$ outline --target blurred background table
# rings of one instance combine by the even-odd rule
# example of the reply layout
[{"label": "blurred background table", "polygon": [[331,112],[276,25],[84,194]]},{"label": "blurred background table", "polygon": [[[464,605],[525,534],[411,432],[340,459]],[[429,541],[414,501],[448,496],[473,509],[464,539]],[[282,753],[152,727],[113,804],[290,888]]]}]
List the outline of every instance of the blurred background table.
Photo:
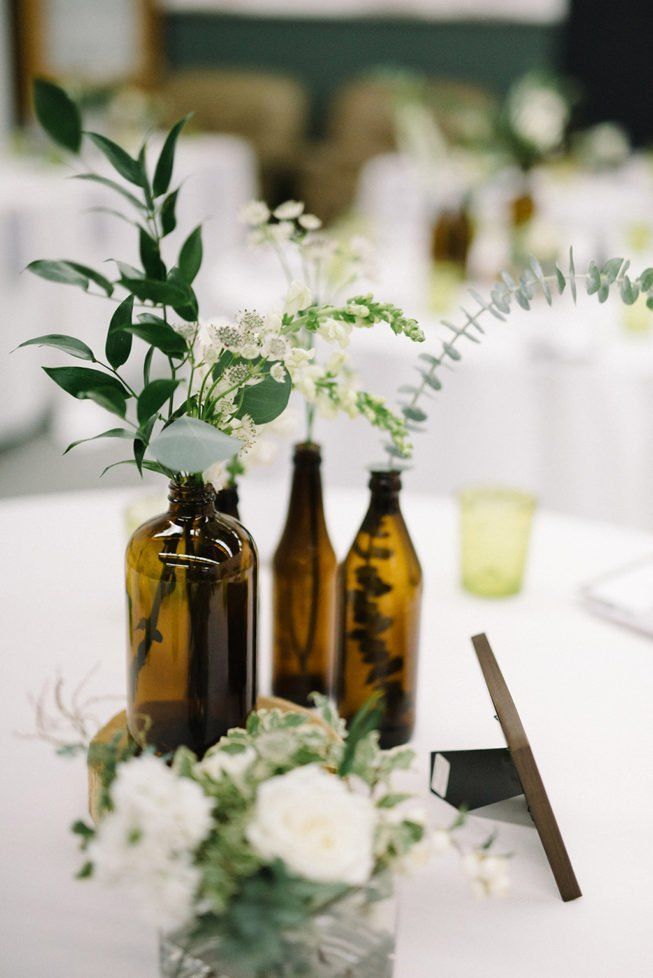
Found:
[{"label": "blurred background table", "polygon": [[[525,591],[519,597],[493,602],[463,594],[457,583],[457,525],[453,503],[430,495],[406,492],[403,509],[424,565],[426,587],[421,655],[416,787],[427,788],[428,750],[501,746],[501,736],[468,636],[487,631],[523,719],[584,894],[578,902],[562,904],[534,830],[501,824],[498,849],[512,852],[512,890],[503,901],[475,902],[455,859],[443,858],[403,885],[396,978],[467,978],[482,972],[484,978],[581,976],[646,978],[653,949],[650,931],[650,805],[653,800],[651,709],[653,658],[648,640],[589,616],[577,603],[577,587],[602,570],[652,554],[653,535],[545,512],[538,515]],[[81,762],[57,758],[50,746],[15,737],[33,729],[33,712],[26,698],[58,670],[71,689],[96,665],[90,691],[116,694],[116,699],[97,706],[107,716],[117,710],[124,688],[124,599],[122,577],[124,510],[134,493],[114,491],[49,495],[0,502],[5,568],[3,627],[0,642],[6,677],[0,692],[4,781],[0,826],[4,847],[3,966],[7,975],[37,978],[156,978],[155,936],[118,895],[72,879],[80,858],[68,826],[86,810],[86,776]],[[267,561],[274,546],[286,502],[286,486],[246,484],[243,491],[243,513]],[[342,557],[361,520],[366,502],[364,491],[336,490],[327,493],[327,514],[337,552]],[[262,686],[266,684],[269,584],[263,573]],[[424,795],[434,822],[447,823],[452,812],[435,798]],[[474,838],[484,839],[492,825],[472,818],[469,830]]]}]

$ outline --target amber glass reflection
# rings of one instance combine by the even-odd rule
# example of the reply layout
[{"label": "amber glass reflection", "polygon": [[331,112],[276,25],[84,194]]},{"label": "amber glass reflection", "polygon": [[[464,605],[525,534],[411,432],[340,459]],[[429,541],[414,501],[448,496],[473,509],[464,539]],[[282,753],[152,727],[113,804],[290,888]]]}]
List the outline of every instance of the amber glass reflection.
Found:
[{"label": "amber glass reflection", "polygon": [[407,742],[412,735],[415,719],[416,676],[422,591],[422,574],[421,567],[400,509],[399,495],[401,484],[399,472],[372,472],[370,483],[371,499],[365,518],[340,571],[341,614],[337,671],[337,698],[341,713],[348,721],[373,693],[382,693],[385,709],[380,729],[382,746],[386,748]]},{"label": "amber glass reflection", "polygon": [[216,492],[215,495],[215,507],[218,512],[232,517],[240,521],[239,506],[239,497],[237,484],[233,483]]},{"label": "amber glass reflection", "polygon": [[295,446],[292,489],[286,524],[273,561],[273,693],[305,706],[311,691],[330,692],[332,667],[335,644],[335,619],[337,562],[328,534],[324,513],[320,468],[321,458],[319,445],[308,442]]},{"label": "amber glass reflection", "polygon": [[141,743],[148,742],[162,754],[184,744],[200,755],[232,726],[241,725],[254,704],[256,692],[256,648],[257,552],[248,530],[232,518],[216,512],[212,487],[170,484],[169,511],[142,525],[132,536],[126,552],[126,581],[128,605],[128,721],[130,732]]},{"label": "amber glass reflection", "polygon": [[473,233],[471,222],[466,210],[462,207],[458,209],[450,209],[442,211],[433,229],[432,242],[432,257],[435,262],[451,263],[459,267],[463,272],[466,268],[469,251],[471,245]]}]

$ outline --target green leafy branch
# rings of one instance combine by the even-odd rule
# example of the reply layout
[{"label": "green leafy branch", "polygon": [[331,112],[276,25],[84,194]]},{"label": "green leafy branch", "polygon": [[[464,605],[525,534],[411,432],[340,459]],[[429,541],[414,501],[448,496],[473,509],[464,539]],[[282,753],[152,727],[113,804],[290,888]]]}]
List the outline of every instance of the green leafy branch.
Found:
[{"label": "green leafy branch", "polygon": [[[467,290],[477,306],[471,311],[461,306],[462,320],[459,324],[443,319],[441,323],[451,335],[442,342],[438,354],[426,353],[418,355],[423,364],[416,368],[420,376],[419,384],[402,386],[399,391],[408,397],[401,402],[401,409],[409,431],[419,434],[425,430],[421,426],[428,418],[423,401],[443,388],[443,371],[462,359],[461,340],[478,345],[486,331],[480,319],[489,316],[504,323],[516,305],[527,312],[537,295],[542,295],[548,305],[552,305],[555,293],[560,295],[568,288],[575,304],[580,282],[584,285],[587,295],[596,295],[600,304],[605,302],[616,291],[624,304],[631,305],[641,296],[645,296],[647,307],[653,310],[653,268],[648,268],[635,278],[629,275],[630,261],[623,258],[611,258],[601,267],[591,260],[586,273],[576,273],[572,248],[570,247],[567,270],[563,270],[557,263],[552,274],[545,275],[536,257],[531,257],[518,280],[505,271],[491,288],[489,299],[485,299],[474,289]],[[386,443],[384,447],[388,455],[390,468],[397,463],[392,460],[408,457],[395,444]]]}]

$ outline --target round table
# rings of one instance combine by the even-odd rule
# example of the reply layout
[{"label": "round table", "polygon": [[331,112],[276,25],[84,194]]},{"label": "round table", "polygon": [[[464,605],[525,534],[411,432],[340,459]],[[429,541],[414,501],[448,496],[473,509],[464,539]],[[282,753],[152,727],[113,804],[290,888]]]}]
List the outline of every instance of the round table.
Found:
[{"label": "round table", "polygon": [[[434,824],[448,824],[453,811],[427,791],[428,750],[502,746],[502,737],[468,637],[486,630],[519,709],[584,895],[572,904],[562,904],[534,829],[501,823],[496,850],[511,853],[512,888],[506,898],[478,903],[472,896],[455,857],[440,857],[423,874],[403,881],[396,978],[519,978],[642,977],[651,974],[650,881],[653,868],[648,801],[653,799],[651,701],[653,690],[653,649],[649,640],[590,616],[577,601],[577,586],[599,573],[652,552],[653,537],[642,532],[541,512],[537,519],[527,582],[522,596],[489,602],[461,593],[456,579],[456,512],[451,501],[406,491],[403,508],[424,566],[426,584],[420,669],[416,775]],[[67,826],[86,811],[84,763],[56,757],[49,746],[16,736],[33,731],[33,711],[26,697],[60,672],[70,690],[96,665],[88,689],[117,697],[97,703],[98,721],[118,710],[124,692],[123,513],[134,492],[102,491],[7,500],[0,505],[4,539],[2,657],[6,674],[1,688],[4,801],[0,809],[4,894],[1,973],[39,978],[156,978],[155,933],[139,922],[134,909],[109,890],[72,880],[81,860]],[[249,483],[242,488],[244,518],[257,537],[263,559],[269,557],[280,529],[287,496],[287,485]],[[363,489],[328,491],[327,508],[334,545],[342,556],[362,518],[367,498]],[[269,623],[267,575],[262,576],[264,684]],[[493,824],[473,817],[465,831],[469,839],[485,839]]]}]

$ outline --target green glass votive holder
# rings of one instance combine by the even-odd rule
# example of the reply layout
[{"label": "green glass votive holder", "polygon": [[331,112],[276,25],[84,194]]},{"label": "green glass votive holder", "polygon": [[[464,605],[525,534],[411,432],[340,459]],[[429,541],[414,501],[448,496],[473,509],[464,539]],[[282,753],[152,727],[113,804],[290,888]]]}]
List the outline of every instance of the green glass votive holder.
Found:
[{"label": "green glass votive holder", "polygon": [[500,487],[480,486],[463,489],[459,492],[461,539],[461,582],[464,589],[473,594],[488,597],[503,597],[518,594],[522,587],[533,516],[537,503],[533,496],[521,491]]}]

